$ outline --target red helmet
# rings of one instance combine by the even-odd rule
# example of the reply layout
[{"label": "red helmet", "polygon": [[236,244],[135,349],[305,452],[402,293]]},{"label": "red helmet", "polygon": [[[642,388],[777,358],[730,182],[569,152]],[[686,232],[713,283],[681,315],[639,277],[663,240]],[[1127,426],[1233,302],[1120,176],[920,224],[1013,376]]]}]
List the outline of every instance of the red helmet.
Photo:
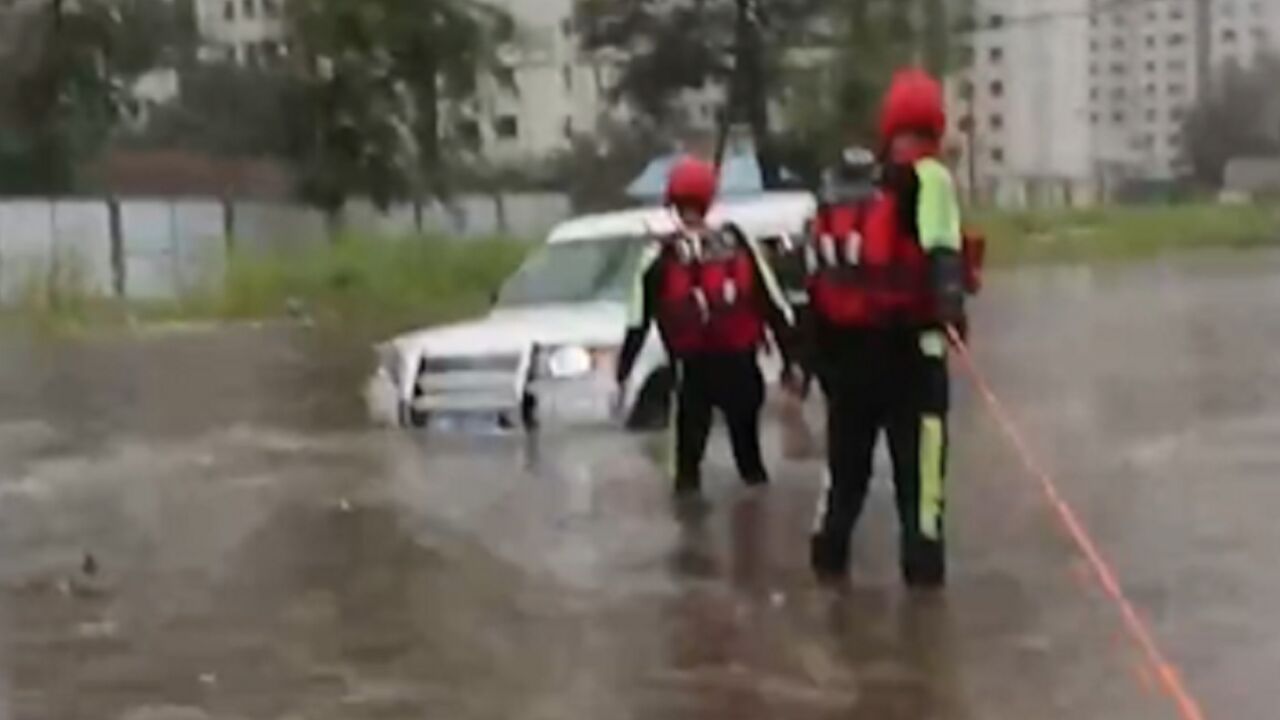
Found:
[{"label": "red helmet", "polygon": [[716,169],[712,164],[691,156],[685,156],[676,162],[669,174],[666,196],[666,204],[673,206],[691,207],[706,212],[710,207],[717,193],[718,181]]},{"label": "red helmet", "polygon": [[947,121],[944,105],[944,94],[941,84],[923,69],[911,68],[896,73],[886,95],[881,113],[880,128],[882,139],[885,143],[891,142],[895,136],[905,131],[916,131],[928,134],[939,141],[945,133]]}]

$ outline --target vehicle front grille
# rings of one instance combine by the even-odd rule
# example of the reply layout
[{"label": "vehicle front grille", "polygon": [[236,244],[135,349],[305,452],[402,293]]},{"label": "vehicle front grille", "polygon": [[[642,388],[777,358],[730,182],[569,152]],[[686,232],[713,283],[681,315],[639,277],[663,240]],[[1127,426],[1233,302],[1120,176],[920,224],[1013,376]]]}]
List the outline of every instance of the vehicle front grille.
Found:
[{"label": "vehicle front grille", "polygon": [[428,357],[423,360],[417,380],[417,404],[423,410],[480,410],[518,407],[523,396],[527,371],[526,355],[507,353],[502,354],[438,357]]}]

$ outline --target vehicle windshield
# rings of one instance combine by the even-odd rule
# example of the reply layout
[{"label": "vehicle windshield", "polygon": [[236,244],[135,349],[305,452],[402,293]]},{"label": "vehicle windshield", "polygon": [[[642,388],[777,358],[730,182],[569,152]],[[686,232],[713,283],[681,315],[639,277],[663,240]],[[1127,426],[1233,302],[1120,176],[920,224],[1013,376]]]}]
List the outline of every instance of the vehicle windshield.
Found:
[{"label": "vehicle windshield", "polygon": [[548,304],[569,304],[605,300],[623,300],[628,293],[646,238],[628,236],[550,244],[533,254],[506,283],[499,297],[499,307],[509,307]]}]

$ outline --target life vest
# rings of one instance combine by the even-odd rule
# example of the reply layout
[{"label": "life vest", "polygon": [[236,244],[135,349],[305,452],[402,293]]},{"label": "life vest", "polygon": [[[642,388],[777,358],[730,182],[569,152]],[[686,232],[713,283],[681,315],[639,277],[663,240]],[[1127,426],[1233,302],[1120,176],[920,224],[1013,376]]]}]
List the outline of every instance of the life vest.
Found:
[{"label": "life vest", "polygon": [[889,193],[879,193],[863,203],[856,205],[837,205],[824,208],[815,221],[806,260],[811,308],[829,323],[846,327],[880,327],[905,324],[927,324],[937,320],[928,260],[918,241],[902,229],[896,196]]},{"label": "life vest", "polygon": [[677,356],[711,353],[747,352],[756,349],[764,339],[764,322],[759,310],[757,281],[754,256],[734,229],[695,233],[664,239],[664,250],[660,259],[661,285],[658,299],[657,320],[670,351]]}]

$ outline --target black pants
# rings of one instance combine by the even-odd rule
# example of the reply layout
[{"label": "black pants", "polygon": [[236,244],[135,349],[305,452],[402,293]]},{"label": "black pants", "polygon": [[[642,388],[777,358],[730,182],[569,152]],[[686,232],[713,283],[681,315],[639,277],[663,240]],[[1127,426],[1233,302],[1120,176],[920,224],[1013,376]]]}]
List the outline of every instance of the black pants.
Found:
[{"label": "black pants", "polygon": [[813,543],[813,560],[816,571],[841,575],[848,569],[850,537],[865,504],[873,469],[874,449],[882,430],[888,435],[901,531],[903,573],[909,583],[938,584],[945,579],[945,550],[944,527],[946,455],[946,419],[949,403],[949,384],[944,335],[934,330],[898,329],[890,330],[830,331],[820,343],[820,376],[828,403],[829,478]]},{"label": "black pants", "polygon": [[676,435],[676,460],[675,477],[678,490],[693,491],[701,486],[701,470],[711,426],[713,409],[721,410],[725,418],[738,470],[744,481],[755,484],[767,482],[767,473],[763,463],[760,445],[760,419],[764,398],[764,381],[754,352],[725,354],[705,354],[687,357],[677,361],[677,404],[674,430]]}]

